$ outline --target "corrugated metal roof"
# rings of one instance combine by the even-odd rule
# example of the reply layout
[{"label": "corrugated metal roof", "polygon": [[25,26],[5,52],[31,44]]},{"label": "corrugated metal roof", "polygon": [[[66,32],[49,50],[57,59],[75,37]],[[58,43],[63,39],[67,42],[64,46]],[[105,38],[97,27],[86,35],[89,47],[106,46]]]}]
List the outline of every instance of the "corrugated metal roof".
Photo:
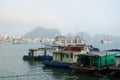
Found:
[{"label": "corrugated metal roof", "polygon": [[61,53],[66,54],[77,53],[81,53],[78,51],[56,51],[52,53],[61,54],[63,54]]},{"label": "corrugated metal roof", "polygon": [[106,52],[103,51],[99,52],[93,53],[99,56],[103,56],[108,55],[117,54],[113,52]]},{"label": "corrugated metal roof", "polygon": [[83,52],[75,51],[55,51],[57,52],[53,52],[53,54],[71,54],[76,55],[83,54],[87,54],[87,52]]},{"label": "corrugated metal roof", "polygon": [[113,52],[109,52],[99,51],[101,52],[96,52],[92,53],[88,54],[90,53],[86,54],[81,54],[79,55],[91,56],[102,56],[115,54],[117,53]]}]

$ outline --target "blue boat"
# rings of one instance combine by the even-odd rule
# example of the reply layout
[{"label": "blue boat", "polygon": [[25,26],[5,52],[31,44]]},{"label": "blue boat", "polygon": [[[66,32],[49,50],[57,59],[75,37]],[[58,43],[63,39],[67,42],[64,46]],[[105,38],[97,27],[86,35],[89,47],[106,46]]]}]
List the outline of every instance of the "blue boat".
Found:
[{"label": "blue boat", "polygon": [[120,49],[112,49],[108,50],[105,51],[109,51],[120,52]]},{"label": "blue boat", "polygon": [[67,67],[72,65],[72,63],[64,62],[59,62],[55,61],[57,62],[51,62],[53,61],[49,62],[51,61],[46,61],[42,62],[43,64],[49,66],[62,67]]},{"label": "blue boat", "polygon": [[31,49],[29,49],[29,51],[28,55],[24,55],[23,58],[25,60],[32,60],[45,61],[46,60],[50,61],[54,58],[51,56],[46,54],[46,49],[47,51],[46,46],[45,48]]},{"label": "blue boat", "polygon": [[92,48],[88,51],[91,53],[95,52],[99,52],[100,50],[97,48]]},{"label": "blue boat", "polygon": [[117,55],[118,57],[120,54],[120,49],[112,49],[108,50],[105,51],[109,52],[115,52]]},{"label": "blue boat", "polygon": [[43,60],[41,61],[47,60],[51,61],[53,58],[52,56],[46,55],[41,55],[43,56],[38,56],[38,60]]}]

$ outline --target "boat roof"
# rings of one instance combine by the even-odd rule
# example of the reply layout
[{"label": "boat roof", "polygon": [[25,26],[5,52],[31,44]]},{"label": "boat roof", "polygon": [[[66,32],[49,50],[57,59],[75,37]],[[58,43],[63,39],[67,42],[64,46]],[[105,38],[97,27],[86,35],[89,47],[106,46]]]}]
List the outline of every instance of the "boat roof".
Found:
[{"label": "boat roof", "polygon": [[79,55],[91,56],[99,56],[101,57],[107,55],[117,54],[113,52],[108,52],[100,51],[98,52],[91,53],[85,54],[81,54]]},{"label": "boat roof", "polygon": [[35,48],[37,49],[32,48],[30,49],[29,50],[29,51],[33,51],[44,50],[46,48]]},{"label": "boat roof", "polygon": [[65,46],[62,50],[67,51],[82,51],[85,47],[89,47],[88,48],[92,46],[86,45],[67,45],[69,46]]},{"label": "boat roof", "polygon": [[52,53],[57,54],[77,54],[75,55],[79,54],[83,54],[79,52],[81,51],[56,51]]},{"label": "boat roof", "polygon": [[30,48],[29,51],[35,51],[46,50],[44,49],[49,50],[53,48],[49,47],[44,47],[42,48]]},{"label": "boat roof", "polygon": [[115,51],[120,52],[120,49],[112,49],[108,50],[105,51]]}]

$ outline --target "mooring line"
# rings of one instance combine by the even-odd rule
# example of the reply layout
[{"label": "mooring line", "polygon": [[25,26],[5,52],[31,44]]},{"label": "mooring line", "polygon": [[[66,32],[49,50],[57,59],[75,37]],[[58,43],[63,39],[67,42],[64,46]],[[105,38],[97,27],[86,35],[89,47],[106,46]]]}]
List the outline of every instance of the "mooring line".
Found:
[{"label": "mooring line", "polygon": [[7,76],[0,76],[0,78],[10,78],[14,77],[18,78],[18,77],[31,76],[37,76],[45,74],[43,73],[37,73],[39,74],[34,74],[26,75],[28,74],[23,75],[19,75]]}]

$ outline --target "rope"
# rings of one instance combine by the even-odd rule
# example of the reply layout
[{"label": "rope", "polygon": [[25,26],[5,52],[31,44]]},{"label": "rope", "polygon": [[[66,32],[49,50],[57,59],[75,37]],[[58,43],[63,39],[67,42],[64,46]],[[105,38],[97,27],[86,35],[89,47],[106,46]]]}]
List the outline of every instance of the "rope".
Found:
[{"label": "rope", "polygon": [[0,76],[0,78],[11,78],[16,77],[16,78],[20,77],[31,76],[36,76],[43,75],[43,73],[38,73],[40,74],[36,74],[24,75],[19,75],[7,76]]}]

